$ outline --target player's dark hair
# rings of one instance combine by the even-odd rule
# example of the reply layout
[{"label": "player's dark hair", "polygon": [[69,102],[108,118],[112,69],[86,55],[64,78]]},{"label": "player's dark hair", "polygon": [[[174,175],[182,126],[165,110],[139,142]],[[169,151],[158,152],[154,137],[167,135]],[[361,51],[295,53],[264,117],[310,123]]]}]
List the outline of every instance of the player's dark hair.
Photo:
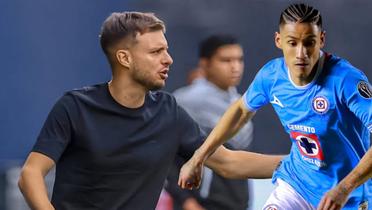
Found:
[{"label": "player's dark hair", "polygon": [[200,42],[199,47],[199,58],[211,58],[216,52],[218,48],[223,46],[228,45],[239,44],[237,39],[234,36],[225,34],[223,35],[212,35]]},{"label": "player's dark hair", "polygon": [[116,44],[120,41],[129,37],[128,41],[131,42],[135,41],[135,38],[138,33],[142,34],[148,32],[154,31],[161,30],[165,33],[165,26],[163,22],[152,13],[130,12],[123,12],[119,13],[115,12],[110,15],[104,22],[101,29],[100,36],[100,43],[104,52],[108,57],[108,49]]},{"label": "player's dark hair", "polygon": [[283,11],[280,16],[279,26],[292,22],[295,23],[307,23],[316,24],[321,30],[322,28],[322,18],[320,13],[318,10],[311,6],[302,3],[300,4],[292,4]]}]

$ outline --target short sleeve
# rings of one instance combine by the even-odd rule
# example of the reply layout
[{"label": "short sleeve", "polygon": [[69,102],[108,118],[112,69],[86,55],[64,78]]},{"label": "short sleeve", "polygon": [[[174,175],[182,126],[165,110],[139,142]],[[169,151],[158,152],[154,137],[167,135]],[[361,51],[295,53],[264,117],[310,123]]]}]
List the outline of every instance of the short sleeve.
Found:
[{"label": "short sleeve", "polygon": [[201,145],[207,136],[206,134],[199,126],[182,107],[178,106],[177,105],[178,113],[179,133],[180,143],[180,147],[178,152],[180,156],[187,160],[191,158],[196,149],[198,149]]},{"label": "short sleeve", "polygon": [[244,103],[249,111],[256,111],[260,108],[265,105],[269,102],[269,100],[265,91],[263,83],[263,70],[261,69],[257,74],[255,78],[251,84],[250,85],[247,91],[244,93],[243,98]]},{"label": "short sleeve", "polygon": [[354,113],[372,133],[372,91],[371,86],[366,76],[361,72],[357,70],[352,70],[345,78],[340,89],[341,89],[341,93],[342,99],[350,111]]},{"label": "short sleeve", "polygon": [[62,154],[69,143],[71,139],[72,126],[69,114],[69,109],[71,105],[72,98],[65,95],[54,105],[47,118],[42,128],[35,144],[31,151],[41,153],[53,159],[56,164]]}]

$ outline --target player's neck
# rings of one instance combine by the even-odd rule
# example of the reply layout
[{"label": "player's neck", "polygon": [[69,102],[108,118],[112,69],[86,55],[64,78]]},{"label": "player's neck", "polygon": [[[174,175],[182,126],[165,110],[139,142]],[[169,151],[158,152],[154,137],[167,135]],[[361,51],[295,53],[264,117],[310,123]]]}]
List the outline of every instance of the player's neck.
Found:
[{"label": "player's neck", "polygon": [[142,106],[144,104],[145,98],[147,91],[142,88],[135,85],[133,85],[128,81],[123,81],[119,79],[113,78],[108,84],[108,88],[111,95],[114,99],[116,101],[123,106],[129,108],[138,108]]}]

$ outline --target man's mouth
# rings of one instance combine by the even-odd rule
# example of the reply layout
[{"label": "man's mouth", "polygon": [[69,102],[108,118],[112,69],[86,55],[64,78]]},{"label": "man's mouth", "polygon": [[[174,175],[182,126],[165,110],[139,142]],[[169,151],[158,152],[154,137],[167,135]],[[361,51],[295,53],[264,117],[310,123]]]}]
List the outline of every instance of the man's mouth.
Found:
[{"label": "man's mouth", "polygon": [[159,74],[162,80],[163,79],[164,80],[168,78],[168,71],[170,70],[167,69],[165,69],[161,71],[160,70]]},{"label": "man's mouth", "polygon": [[302,67],[303,68],[309,65],[308,63],[296,63],[295,66]]}]

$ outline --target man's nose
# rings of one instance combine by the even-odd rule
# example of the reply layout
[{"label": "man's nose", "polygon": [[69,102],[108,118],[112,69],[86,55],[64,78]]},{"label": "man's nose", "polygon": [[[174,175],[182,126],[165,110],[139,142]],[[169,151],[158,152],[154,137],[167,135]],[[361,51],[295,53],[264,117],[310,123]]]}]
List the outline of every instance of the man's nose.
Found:
[{"label": "man's nose", "polygon": [[163,58],[162,62],[167,65],[171,65],[173,63],[173,59],[172,58],[168,52],[165,52],[164,58]]},{"label": "man's nose", "polygon": [[296,58],[300,59],[304,59],[308,57],[307,52],[306,46],[305,48],[303,45],[299,45],[296,50]]}]

